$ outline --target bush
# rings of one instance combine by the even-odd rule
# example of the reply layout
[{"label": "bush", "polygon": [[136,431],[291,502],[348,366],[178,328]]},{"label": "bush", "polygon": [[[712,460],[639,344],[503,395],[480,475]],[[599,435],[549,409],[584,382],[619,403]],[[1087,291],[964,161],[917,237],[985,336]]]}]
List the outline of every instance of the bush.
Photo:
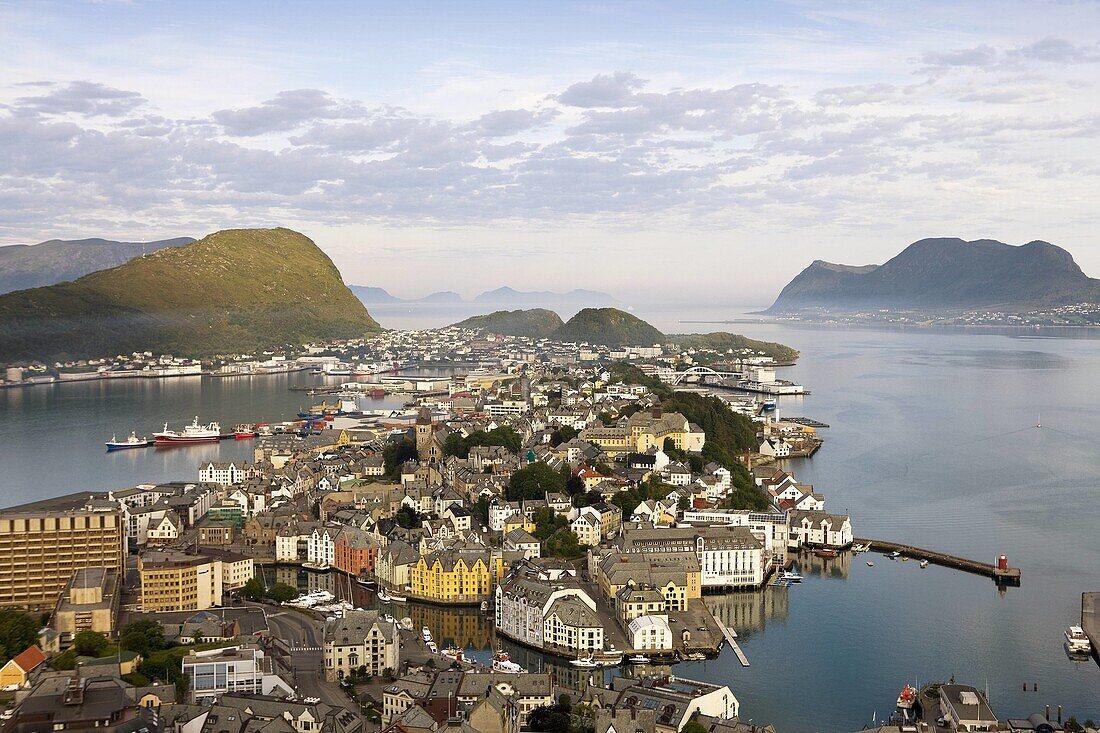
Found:
[{"label": "bush", "polygon": [[74,648],[78,655],[98,658],[104,654],[109,645],[107,638],[103,634],[92,631],[81,631],[74,636]]},{"label": "bush", "polygon": [[33,617],[17,611],[5,609],[0,611],[0,657],[3,663],[37,643],[37,633],[39,626]]},{"label": "bush", "polygon": [[567,478],[542,461],[538,461],[512,473],[506,492],[506,497],[508,501],[543,498],[547,492],[565,493],[566,489]]},{"label": "bush", "polygon": [[147,656],[150,652],[164,649],[167,645],[165,641],[163,628],[158,622],[150,620],[136,620],[123,627],[120,632],[120,642],[121,648],[139,653],[143,656]]},{"label": "bush", "polygon": [[296,588],[285,583],[275,583],[267,592],[268,597],[273,601],[277,603],[284,603],[298,597],[299,594]]}]

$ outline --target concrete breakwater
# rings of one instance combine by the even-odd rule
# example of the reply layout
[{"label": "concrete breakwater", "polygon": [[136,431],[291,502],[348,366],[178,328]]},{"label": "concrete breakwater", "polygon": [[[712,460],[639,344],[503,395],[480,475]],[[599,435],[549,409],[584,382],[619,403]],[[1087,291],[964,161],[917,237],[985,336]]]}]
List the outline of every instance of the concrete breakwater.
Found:
[{"label": "concrete breakwater", "polygon": [[884,554],[896,552],[903,556],[919,560],[926,560],[930,563],[992,578],[999,584],[1016,586],[1020,585],[1021,569],[982,562],[906,544],[876,539],[854,538],[854,543],[867,546],[867,550]]}]

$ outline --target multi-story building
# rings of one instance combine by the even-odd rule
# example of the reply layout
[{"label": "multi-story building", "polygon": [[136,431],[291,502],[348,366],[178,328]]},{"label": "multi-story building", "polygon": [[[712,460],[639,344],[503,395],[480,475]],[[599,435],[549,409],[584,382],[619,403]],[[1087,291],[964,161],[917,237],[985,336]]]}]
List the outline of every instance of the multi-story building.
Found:
[{"label": "multi-story building", "polygon": [[603,649],[603,628],[595,611],[596,603],[575,581],[551,583],[534,578],[514,575],[497,587],[495,598],[495,626],[501,634],[527,645],[539,648],[551,646],[575,652]]},{"label": "multi-story building", "polygon": [[835,515],[820,511],[803,511],[797,510],[789,513],[790,529],[790,543],[796,547],[805,546],[837,549],[850,546],[854,539],[849,515]]},{"label": "multi-story building", "polygon": [[118,573],[103,567],[89,567],[76,569],[59,600],[53,616],[53,628],[62,635],[61,643],[64,647],[80,631],[93,631],[107,635],[112,634],[119,604]]},{"label": "multi-story building", "polygon": [[0,515],[0,607],[18,607],[43,610],[53,609],[76,569],[86,567],[102,567],[117,573],[122,573],[127,549],[126,529],[120,512],[70,511],[13,512]]},{"label": "multi-story building", "polygon": [[660,528],[634,528],[623,531],[619,549],[625,554],[645,554],[689,553],[695,556],[700,566],[700,581],[703,588],[717,588],[760,587],[770,569],[772,557],[766,553],[762,544],[746,526],[714,526],[710,527]]},{"label": "multi-story building", "polygon": [[420,599],[446,603],[477,603],[491,598],[494,583],[499,581],[504,571],[503,556],[498,552],[475,550],[444,550],[421,557],[409,570],[410,594]]},{"label": "multi-story building", "polygon": [[266,655],[264,651],[255,645],[241,645],[196,652],[182,658],[182,671],[190,683],[188,687],[192,703],[203,704],[213,702],[228,693],[294,696],[293,674],[289,666],[279,664],[274,657]]},{"label": "multi-story building", "polygon": [[505,730],[518,731],[526,727],[528,717],[533,709],[554,703],[553,683],[549,673],[529,673],[467,672],[462,675],[456,696],[457,701],[465,706],[475,704],[489,695],[498,694],[507,700],[514,709],[514,716],[509,716],[509,725]]},{"label": "multi-story building", "polygon": [[141,602],[143,610],[148,612],[202,610],[221,604],[223,591],[223,569],[221,560],[201,555],[191,555],[178,552],[152,551],[139,558],[138,565],[141,582]]},{"label": "multi-story building", "polygon": [[334,546],[334,568],[355,576],[374,572],[378,546],[370,534],[361,530],[350,528],[344,528],[336,538]]},{"label": "multi-story building", "polygon": [[348,674],[365,668],[367,674],[377,676],[388,670],[398,670],[400,651],[399,630],[393,621],[381,621],[378,611],[351,611],[342,618],[332,618],[325,625],[323,646],[325,675],[327,681],[333,682],[341,680]]}]

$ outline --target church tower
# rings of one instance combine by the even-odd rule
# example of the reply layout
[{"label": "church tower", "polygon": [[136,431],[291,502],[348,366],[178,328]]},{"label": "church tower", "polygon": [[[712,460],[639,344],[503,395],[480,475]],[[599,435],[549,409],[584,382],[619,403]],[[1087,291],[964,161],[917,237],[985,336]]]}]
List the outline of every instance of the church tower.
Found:
[{"label": "church tower", "polygon": [[427,462],[432,457],[433,429],[431,414],[427,407],[422,407],[418,414],[415,427],[416,448],[419,459],[423,462]]}]

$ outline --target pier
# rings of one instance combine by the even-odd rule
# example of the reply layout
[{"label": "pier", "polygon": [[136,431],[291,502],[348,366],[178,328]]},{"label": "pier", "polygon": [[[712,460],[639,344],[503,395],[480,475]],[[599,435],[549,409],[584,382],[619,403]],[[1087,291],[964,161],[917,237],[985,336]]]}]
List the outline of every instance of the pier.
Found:
[{"label": "pier", "polygon": [[731,628],[718,621],[718,625],[726,640],[742,665],[744,667],[749,667],[750,664],[746,656],[736,640],[736,632]]},{"label": "pier", "polygon": [[1081,626],[1091,643],[1093,656],[1100,664],[1100,592],[1083,592],[1081,606]]},{"label": "pier", "polygon": [[999,584],[1016,586],[1020,586],[1021,572],[1019,568],[1000,568],[996,565],[968,559],[948,554],[904,544],[875,539],[854,538],[854,543],[867,546],[867,550],[884,554],[895,552],[914,559],[927,561],[932,564],[990,577]]}]

